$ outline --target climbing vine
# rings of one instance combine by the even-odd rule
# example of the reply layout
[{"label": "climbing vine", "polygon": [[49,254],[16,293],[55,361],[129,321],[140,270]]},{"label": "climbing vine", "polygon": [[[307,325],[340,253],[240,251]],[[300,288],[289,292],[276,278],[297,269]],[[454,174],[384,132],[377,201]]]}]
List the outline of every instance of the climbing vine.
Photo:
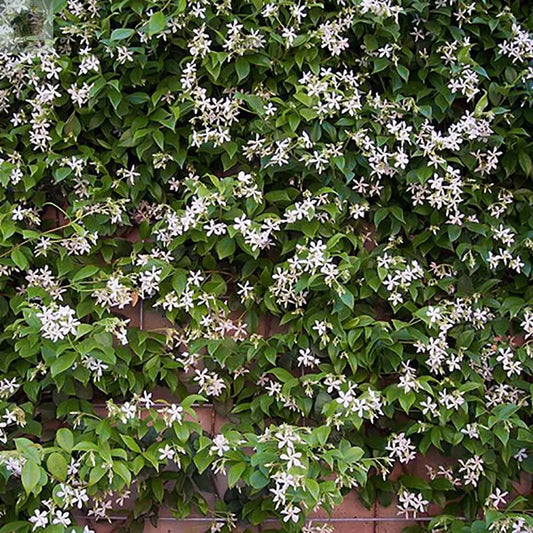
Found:
[{"label": "climbing vine", "polygon": [[[0,25],[0,291],[0,532],[91,532],[81,519],[123,516],[123,531],[138,531],[165,506],[177,518],[200,512],[213,519],[210,531],[229,531],[277,519],[284,531],[326,532],[333,527],[308,521],[315,509],[331,511],[354,489],[366,506],[394,504],[400,517],[431,517],[408,531],[533,532],[529,483],[532,470],[533,289],[530,281],[533,244],[532,161],[533,21],[528,2],[441,0],[116,0],[55,0],[49,5],[53,18],[53,42],[36,39],[21,49],[10,49],[10,24]],[[222,422],[211,431],[197,420],[198,408],[212,404]],[[135,318],[155,311],[165,318],[164,327],[150,328]],[[4,2],[11,21],[30,8],[30,1]]]}]

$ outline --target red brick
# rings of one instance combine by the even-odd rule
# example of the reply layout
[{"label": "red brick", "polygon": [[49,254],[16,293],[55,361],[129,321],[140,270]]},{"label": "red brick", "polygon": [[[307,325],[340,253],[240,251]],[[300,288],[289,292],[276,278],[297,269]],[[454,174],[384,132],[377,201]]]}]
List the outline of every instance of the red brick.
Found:
[{"label": "red brick", "polygon": [[402,520],[397,521],[381,521],[376,523],[376,528],[375,533],[401,533],[405,527],[416,525],[416,521]]},{"label": "red brick", "polygon": [[140,328],[140,314],[141,304],[138,302],[136,306],[129,305],[121,309],[115,307],[110,309],[112,313],[120,318],[129,319],[128,327]]},{"label": "red brick", "polygon": [[172,323],[165,317],[163,313],[159,311],[149,307],[146,303],[141,302],[137,305],[143,305],[142,312],[141,329],[148,331],[157,331],[163,333],[165,332],[163,331],[170,328],[174,329]]},{"label": "red brick", "polygon": [[[356,492],[357,491],[351,491],[345,498],[342,504],[335,508],[332,513],[332,517],[339,518],[372,518],[374,515],[373,509],[367,509],[360,500]],[[318,517],[327,519],[328,515],[325,510],[319,510],[311,515],[311,518]]]},{"label": "red brick", "polygon": [[370,522],[353,522],[331,523],[334,528],[334,533],[375,533],[374,529],[374,523]]}]

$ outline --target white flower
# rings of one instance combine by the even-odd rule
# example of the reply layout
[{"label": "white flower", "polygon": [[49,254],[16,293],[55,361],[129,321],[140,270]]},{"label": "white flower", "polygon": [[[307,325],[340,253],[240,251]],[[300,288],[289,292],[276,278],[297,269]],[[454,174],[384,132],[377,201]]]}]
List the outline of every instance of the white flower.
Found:
[{"label": "white flower", "polygon": [[441,310],[437,307],[429,306],[427,310],[427,316],[430,320],[430,324],[432,324],[438,321],[442,320],[443,316]]},{"label": "white flower", "polygon": [[287,522],[291,520],[295,523],[299,521],[299,515],[301,511],[299,507],[293,505],[289,505],[280,511],[283,516],[283,522]]},{"label": "white flower", "polygon": [[183,407],[176,404],[171,404],[171,405],[162,409],[162,414],[164,419],[169,426],[176,422],[181,423],[183,419]]},{"label": "white flower", "polygon": [[99,71],[100,61],[96,56],[92,54],[85,54],[82,56],[82,60],[79,66],[79,74],[85,74],[91,71]]},{"label": "white flower", "polygon": [[521,462],[528,458],[527,450],[525,448],[521,448],[513,457],[519,462]]},{"label": "white flower", "polygon": [[117,49],[117,61],[119,64],[123,64],[127,62],[132,62],[133,60],[133,54],[131,50],[124,46],[119,46]]},{"label": "white flower", "polygon": [[120,273],[116,273],[111,275],[104,288],[94,290],[92,296],[96,298],[98,305],[105,307],[116,307],[121,310],[132,302],[133,296],[131,289],[122,283],[120,277]]},{"label": "white flower", "polygon": [[144,405],[146,409],[149,409],[154,405],[154,401],[152,399],[152,393],[146,392],[148,391],[143,391],[139,400],[140,403]]},{"label": "white flower", "polygon": [[407,463],[416,457],[416,450],[410,439],[404,433],[392,434],[387,443],[386,448],[389,452],[390,457],[398,459],[402,463]]},{"label": "white flower", "polygon": [[200,270],[196,271],[193,271],[189,273],[188,277],[188,281],[191,285],[200,286],[201,284],[205,279],[205,277]]},{"label": "white flower", "polygon": [[141,272],[139,275],[139,293],[142,298],[148,298],[154,295],[159,289],[159,283],[162,270],[158,269],[154,266],[151,270]]},{"label": "white flower", "polygon": [[200,386],[200,392],[205,393],[210,396],[219,396],[226,387],[224,380],[218,376],[215,372],[210,372],[206,369],[200,370],[196,369],[195,372],[196,376],[194,377],[194,381],[198,382]]},{"label": "white flower", "polygon": [[133,402],[124,402],[120,408],[121,414],[121,419],[125,422],[128,420],[132,420],[136,418],[138,414],[137,404]]},{"label": "white flower", "polygon": [[229,442],[223,434],[219,434],[213,438],[213,445],[210,449],[210,452],[212,455],[215,454],[221,458],[224,454],[224,453],[230,450]]},{"label": "white flower", "polygon": [[129,183],[133,186],[135,183],[136,178],[140,177],[141,173],[137,172],[135,166],[132,165],[129,170],[124,168],[120,169],[117,171],[117,175],[124,178],[128,179]]},{"label": "white flower", "polygon": [[398,514],[403,514],[407,519],[412,512],[412,517],[416,518],[418,512],[426,512],[429,501],[424,499],[422,494],[410,492],[406,490],[402,490],[398,495],[398,502],[397,506],[399,510]]},{"label": "white flower", "polygon": [[78,326],[82,323],[75,318],[75,310],[67,306],[58,306],[53,304],[50,306],[43,306],[41,312],[37,313],[37,317],[41,322],[41,332],[43,337],[53,341],[62,340],[70,334],[76,335]]},{"label": "white flower", "polygon": [[241,297],[243,301],[245,301],[253,297],[252,296],[252,295],[254,288],[249,282],[247,279],[244,283],[237,283],[238,288],[239,288],[237,292]]},{"label": "white flower", "polygon": [[285,461],[287,470],[293,467],[304,467],[300,459],[302,456],[302,452],[297,452],[291,451],[286,454],[285,453],[280,455],[280,460]]},{"label": "white flower", "polygon": [[472,424],[468,423],[465,428],[461,429],[461,433],[462,433],[473,439],[479,439],[479,435],[478,426],[476,423]]},{"label": "white flower", "polygon": [[252,221],[245,216],[247,215],[243,215],[240,217],[236,217],[233,222],[234,222],[233,226],[236,230],[241,232],[244,233],[248,230],[252,223]]},{"label": "white flower", "polygon": [[332,326],[325,321],[321,321],[315,320],[314,324],[312,328],[315,331],[321,336],[326,334],[327,330]]},{"label": "white flower", "polygon": [[486,503],[487,506],[497,509],[501,505],[506,503],[506,496],[509,494],[508,491],[503,492],[500,488],[496,488],[488,497]]},{"label": "white flower", "polygon": [[79,88],[74,82],[67,90],[68,94],[70,95],[73,102],[80,107],[87,103],[89,101],[90,93],[91,89],[94,87],[94,83],[89,84],[85,82]]},{"label": "white flower", "polygon": [[167,459],[171,461],[174,459],[176,453],[174,449],[168,444],[166,444],[163,448],[159,448],[159,460],[161,461]]},{"label": "white flower", "polygon": [[298,366],[303,366],[312,368],[320,364],[320,360],[312,355],[311,350],[308,348],[299,350],[299,355],[297,359],[298,363]]},{"label": "white flower", "polygon": [[17,221],[22,221],[24,218],[26,210],[20,205],[16,205],[13,210],[12,213],[12,220]]},{"label": "white flower", "polygon": [[53,517],[52,524],[59,525],[61,525],[65,527],[69,526],[71,524],[71,520],[68,512],[63,512],[60,510],[56,510]]},{"label": "white flower", "polygon": [[459,469],[459,472],[464,474],[465,485],[471,485],[474,487],[476,487],[484,469],[483,465],[484,463],[482,458],[478,455],[474,455],[473,457],[466,460],[459,459],[458,461],[461,466]]},{"label": "white flower", "polygon": [[204,230],[206,231],[206,235],[209,237],[213,235],[217,236],[224,235],[227,231],[227,225],[221,222],[217,224],[214,220],[210,219],[204,226]]},{"label": "white flower", "polygon": [[431,416],[437,416],[438,414],[438,405],[433,401],[431,397],[428,396],[425,401],[421,401],[420,404],[423,408],[422,412],[425,416],[427,414],[431,414]]},{"label": "white flower", "polygon": [[38,528],[43,528],[47,527],[49,521],[48,516],[48,512],[43,511],[35,510],[34,515],[28,519],[33,525],[32,531],[34,531]]},{"label": "white flower", "polygon": [[78,509],[81,509],[85,503],[89,502],[89,497],[87,493],[86,489],[80,488],[76,488],[73,493],[71,497],[71,501],[73,506],[77,506]]},{"label": "white flower", "polygon": [[526,334],[526,339],[531,338],[533,335],[533,312],[530,311],[532,310],[526,310],[524,313],[524,319],[521,323],[522,328],[525,330]]}]

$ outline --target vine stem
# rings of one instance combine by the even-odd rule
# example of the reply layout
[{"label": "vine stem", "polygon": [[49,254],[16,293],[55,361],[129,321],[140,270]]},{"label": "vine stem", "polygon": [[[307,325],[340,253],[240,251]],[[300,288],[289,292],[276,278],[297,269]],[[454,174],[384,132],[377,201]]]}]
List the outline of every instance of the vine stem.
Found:
[{"label": "vine stem", "polygon": [[[55,232],[66,228],[71,226],[72,224],[76,223],[84,218],[83,216],[77,218],[73,221],[71,221],[66,224],[51,229],[40,233],[39,238],[40,238],[44,235],[50,234]],[[34,238],[29,238],[17,244],[5,252],[0,255],[0,259],[5,257],[11,254],[15,250],[26,244],[36,239]]]}]

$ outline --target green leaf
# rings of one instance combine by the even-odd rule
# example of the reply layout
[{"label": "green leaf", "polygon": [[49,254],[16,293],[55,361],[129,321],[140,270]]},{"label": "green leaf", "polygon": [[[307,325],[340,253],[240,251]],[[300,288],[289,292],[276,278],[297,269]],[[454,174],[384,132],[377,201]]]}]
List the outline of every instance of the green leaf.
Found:
[{"label": "green leaf", "polygon": [[403,211],[400,207],[396,206],[391,206],[390,211],[394,217],[395,218],[399,221],[405,224],[405,220],[404,216]]},{"label": "green leaf", "polygon": [[301,121],[300,117],[294,113],[290,113],[288,117],[289,126],[293,132],[296,131]]},{"label": "green leaf", "polygon": [[116,111],[122,101],[122,93],[116,89],[110,89],[108,92],[108,97],[112,104]]},{"label": "green leaf", "polygon": [[414,489],[422,490],[426,490],[430,488],[428,483],[418,477],[410,475],[402,475],[400,479],[401,484],[407,488]]},{"label": "green leaf", "polygon": [[37,486],[40,480],[41,476],[41,468],[34,460],[28,459],[25,463],[23,467],[21,476],[22,484],[27,494],[30,494]]},{"label": "green leaf", "polygon": [[313,103],[313,99],[304,92],[300,91],[297,91],[294,96],[294,98],[303,104],[307,107],[312,107]]},{"label": "green leaf", "polygon": [[47,462],[47,467],[49,472],[57,479],[61,481],[65,481],[67,477],[68,466],[66,460],[62,454],[55,452],[48,457]]},{"label": "green leaf", "polygon": [[183,269],[177,269],[172,278],[172,286],[178,295],[181,295],[184,291],[186,287],[187,281],[187,272]]},{"label": "green leaf", "polygon": [[502,424],[497,424],[493,429],[494,434],[495,434],[502,443],[502,444],[507,445],[507,444],[509,440],[509,430]]},{"label": "green leaf", "polygon": [[74,438],[73,434],[69,429],[65,428],[59,428],[56,433],[55,439],[57,443],[61,448],[70,453],[72,451],[74,444]]},{"label": "green leaf", "polygon": [[148,24],[148,34],[153,35],[162,31],[166,28],[166,18],[164,14],[160,11],[153,13],[150,18]]},{"label": "green leaf", "polygon": [[135,440],[131,437],[127,435],[123,435],[121,434],[120,436],[123,441],[129,449],[137,453],[141,453],[141,449]]},{"label": "green leaf", "polygon": [[277,350],[273,347],[270,347],[266,348],[264,353],[266,359],[271,365],[275,366],[276,362],[277,354]]},{"label": "green leaf", "polygon": [[97,465],[93,468],[92,468],[90,473],[88,485],[90,486],[94,485],[106,474],[108,470],[101,465]]},{"label": "green leaf", "polygon": [[29,264],[28,260],[24,254],[19,248],[15,248],[11,253],[11,258],[17,267],[22,270],[26,270],[29,266]]},{"label": "green leaf", "polygon": [[260,470],[255,470],[251,476],[250,477],[250,484],[253,488],[258,489],[264,488],[264,487],[268,485],[269,481],[269,478],[264,475]]},{"label": "green leaf", "polygon": [[528,177],[532,175],[533,166],[532,161],[528,153],[524,151],[519,151],[518,154],[518,159],[521,167],[524,172]]},{"label": "green leaf", "polygon": [[373,35],[369,32],[368,31],[364,37],[364,42],[366,50],[371,51],[372,51],[376,50],[379,46],[379,44],[375,36]]},{"label": "green leaf", "polygon": [[[137,91],[137,92],[130,94],[126,96],[127,100],[133,104],[138,105],[148,102],[150,99],[149,95],[145,92]],[[137,130],[134,134],[133,140],[137,141],[136,140],[141,137],[135,135],[139,135],[139,131],[145,131],[143,130]],[[152,130],[153,135],[157,134],[164,135],[158,130]]]},{"label": "green leaf", "polygon": [[35,463],[40,464],[41,459],[38,447],[31,441],[26,438],[14,438],[15,445],[17,450],[21,452],[26,459],[33,460]]},{"label": "green leaf", "polygon": [[259,96],[251,94],[245,94],[237,93],[237,96],[247,102],[253,112],[254,111],[260,115],[264,115],[264,109],[263,100]]},{"label": "green leaf", "polygon": [[26,533],[28,530],[28,522],[26,521],[8,521],[10,522],[6,525],[0,528],[0,533],[15,533],[20,531],[24,531]]},{"label": "green leaf", "polygon": [[233,255],[236,247],[234,239],[227,236],[217,241],[216,249],[219,259],[222,259]]},{"label": "green leaf", "polygon": [[378,58],[374,60],[374,66],[373,73],[377,73],[382,71],[388,67],[390,63],[389,59],[383,58]]},{"label": "green leaf", "polygon": [[320,445],[325,446],[329,436],[331,432],[331,427],[327,426],[321,426],[313,430],[313,434],[316,438]]},{"label": "green leaf", "polygon": [[305,482],[305,486],[315,501],[318,501],[320,497],[320,488],[318,483],[313,479],[306,479]]},{"label": "green leaf", "polygon": [[352,293],[346,289],[344,289],[344,291],[340,296],[341,301],[345,304],[348,308],[353,309],[354,305],[354,297]]},{"label": "green leaf", "polygon": [[432,109],[431,105],[422,105],[418,107],[420,114],[428,118],[431,118],[432,116]]},{"label": "green leaf", "polygon": [[198,469],[198,472],[201,474],[207,469],[214,459],[215,458],[209,454],[209,448],[205,448],[199,452],[194,456],[193,460]]},{"label": "green leaf", "polygon": [[403,410],[407,413],[409,412],[410,408],[414,403],[416,400],[416,395],[414,392],[410,391],[409,393],[400,395],[399,398],[399,402]]},{"label": "green leaf", "polygon": [[99,267],[94,265],[87,265],[82,268],[76,272],[72,279],[73,282],[79,281],[87,278],[92,276],[101,270],[100,269]]},{"label": "green leaf", "polygon": [[131,483],[132,478],[131,473],[129,469],[124,462],[120,461],[116,461],[113,465],[113,472],[120,476],[128,487]]},{"label": "green leaf", "polygon": [[177,13],[180,13],[185,11],[187,6],[187,1],[185,0],[174,0],[173,4],[174,4]]},{"label": "green leaf", "polygon": [[449,238],[451,242],[453,242],[457,240],[461,234],[462,230],[461,226],[453,225],[449,225],[447,229],[448,235]]},{"label": "green leaf", "polygon": [[51,373],[52,377],[55,377],[63,372],[64,372],[72,367],[78,356],[77,352],[70,352],[54,360],[51,366]]},{"label": "green leaf", "polygon": [[51,10],[53,14],[57,13],[65,8],[67,3],[67,0],[53,0],[51,6]]},{"label": "green leaf", "polygon": [[365,279],[367,283],[373,290],[373,291],[377,292],[380,287],[382,284],[376,271],[372,270],[367,270],[364,274]]},{"label": "green leaf", "polygon": [[129,37],[134,34],[135,34],[135,30],[134,30],[130,28],[120,28],[112,31],[110,38],[112,40],[120,40],[125,39]]},{"label": "green leaf", "polygon": [[350,463],[354,463],[359,461],[364,455],[364,451],[361,447],[352,446],[354,447],[345,448],[343,451],[343,458],[345,462]]},{"label": "green leaf", "polygon": [[409,69],[404,66],[400,64],[397,67],[398,74],[402,77],[403,80],[407,82],[409,78]]},{"label": "green leaf", "polygon": [[68,167],[59,167],[61,168],[54,169],[53,173],[55,180],[56,184],[62,181],[66,178],[71,174],[72,174],[72,169]]},{"label": "green leaf", "polygon": [[235,68],[238,75],[238,77],[239,81],[240,81],[247,77],[250,71],[250,63],[245,57],[239,56],[236,61],[235,64]]},{"label": "green leaf", "polygon": [[474,112],[477,115],[483,112],[487,106],[488,104],[488,97],[486,92],[484,90],[484,95],[480,98],[475,107]]},{"label": "green leaf", "polygon": [[138,475],[140,471],[141,471],[145,464],[143,457],[139,455],[134,459],[132,464],[131,465],[131,469],[134,475]]},{"label": "green leaf", "polygon": [[246,468],[246,463],[242,462],[243,463],[238,463],[231,466],[228,473],[228,484],[231,489],[237,482],[241,479],[242,475]]},{"label": "green leaf", "polygon": [[378,227],[380,223],[381,222],[387,217],[389,213],[389,209],[385,207],[382,207],[377,209],[374,215],[374,224]]}]

